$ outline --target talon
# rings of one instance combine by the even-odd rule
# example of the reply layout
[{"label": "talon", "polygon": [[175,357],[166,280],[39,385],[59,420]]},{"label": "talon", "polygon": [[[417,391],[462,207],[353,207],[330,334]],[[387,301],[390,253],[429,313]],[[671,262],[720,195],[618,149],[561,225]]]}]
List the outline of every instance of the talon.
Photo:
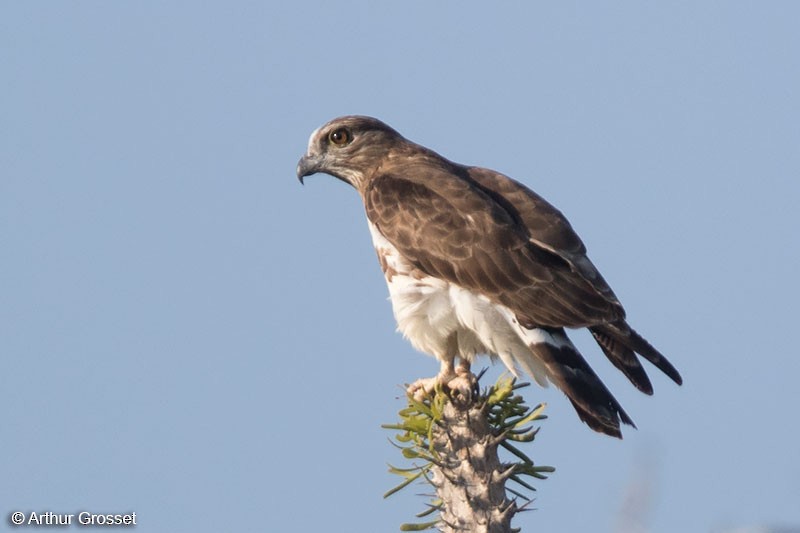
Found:
[{"label": "talon", "polygon": [[447,386],[451,394],[451,398],[456,398],[467,404],[471,402],[474,394],[477,390],[477,380],[471,372],[467,371],[466,374],[459,373],[456,377],[447,382]]},{"label": "talon", "polygon": [[437,377],[419,379],[410,385],[407,389],[407,394],[413,398],[416,402],[422,402],[425,398],[427,396],[433,393],[437,384]]},{"label": "talon", "polygon": [[455,368],[452,361],[442,361],[442,369],[436,377],[420,379],[416,381],[407,388],[407,393],[416,401],[422,402],[428,396],[434,393],[437,385],[448,391],[451,397],[465,403],[469,403],[478,389],[476,377],[471,373],[469,361],[460,360]]},{"label": "talon", "polygon": [[442,359],[441,362],[441,368],[436,377],[419,379],[413,383],[408,387],[407,392],[415,401],[423,401],[425,397],[431,395],[435,390],[437,386],[447,387],[448,382],[456,377],[453,360]]}]

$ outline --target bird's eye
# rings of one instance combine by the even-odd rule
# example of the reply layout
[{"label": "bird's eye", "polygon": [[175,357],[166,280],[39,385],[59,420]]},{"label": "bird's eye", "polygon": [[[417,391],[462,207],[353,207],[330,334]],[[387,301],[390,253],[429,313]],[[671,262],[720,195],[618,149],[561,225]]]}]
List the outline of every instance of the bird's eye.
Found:
[{"label": "bird's eye", "polygon": [[340,147],[344,146],[348,144],[352,141],[352,135],[348,129],[344,128],[339,128],[329,133],[328,140],[333,144]]}]

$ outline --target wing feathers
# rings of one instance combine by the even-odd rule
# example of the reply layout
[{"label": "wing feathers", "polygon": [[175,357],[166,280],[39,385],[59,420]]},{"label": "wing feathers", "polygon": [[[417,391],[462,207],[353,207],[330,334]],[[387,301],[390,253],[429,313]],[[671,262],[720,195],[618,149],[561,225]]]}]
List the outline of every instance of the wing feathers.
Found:
[{"label": "wing feathers", "polygon": [[[624,318],[622,306],[604,290],[597,290],[589,280],[578,272],[564,256],[539,246],[531,241],[529,228],[520,224],[519,214],[507,212],[495,199],[464,178],[465,167],[455,167],[449,172],[439,166],[413,165],[413,172],[406,170],[401,176],[387,173],[373,177],[363,194],[368,218],[399,251],[422,271],[484,294],[493,301],[507,307],[532,324],[557,327],[583,327]],[[579,241],[568,238],[574,249],[580,249]],[[550,208],[554,217],[561,214]],[[569,228],[565,220],[560,226]]]}]

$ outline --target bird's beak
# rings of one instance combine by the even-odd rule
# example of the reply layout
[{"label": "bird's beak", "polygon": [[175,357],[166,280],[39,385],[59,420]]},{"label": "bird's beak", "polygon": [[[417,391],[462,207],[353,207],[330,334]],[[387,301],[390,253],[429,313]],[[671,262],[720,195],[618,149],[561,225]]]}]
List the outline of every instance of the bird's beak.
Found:
[{"label": "bird's beak", "polygon": [[318,155],[305,154],[299,161],[296,169],[297,177],[302,185],[304,182],[304,177],[314,174],[320,171],[321,163],[321,157]]}]

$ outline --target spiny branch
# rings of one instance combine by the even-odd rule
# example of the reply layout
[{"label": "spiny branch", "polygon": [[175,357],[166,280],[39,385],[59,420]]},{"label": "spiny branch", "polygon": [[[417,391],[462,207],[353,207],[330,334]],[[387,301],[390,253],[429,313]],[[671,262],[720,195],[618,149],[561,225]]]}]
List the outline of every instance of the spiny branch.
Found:
[{"label": "spiny branch", "polygon": [[[401,531],[418,531],[436,528],[445,533],[465,532],[484,533],[512,533],[511,521],[515,514],[530,504],[533,499],[524,492],[536,490],[527,480],[532,478],[543,479],[555,469],[548,466],[538,466],[517,447],[517,443],[532,442],[539,431],[530,425],[547,417],[543,415],[544,403],[530,409],[516,391],[528,384],[517,384],[515,379],[501,378],[496,384],[470,398],[452,397],[440,388],[430,394],[421,402],[408,397],[408,406],[400,411],[400,423],[382,426],[387,429],[399,431],[393,438],[405,459],[414,461],[410,467],[398,468],[390,465],[389,471],[405,479],[383,496],[389,496],[417,481],[429,483],[436,489],[436,496],[417,517],[424,518],[438,511],[439,517],[431,521],[401,525]],[[498,455],[499,447],[513,455],[513,461],[501,461]],[[508,481],[514,481],[516,488],[507,487]]]}]

